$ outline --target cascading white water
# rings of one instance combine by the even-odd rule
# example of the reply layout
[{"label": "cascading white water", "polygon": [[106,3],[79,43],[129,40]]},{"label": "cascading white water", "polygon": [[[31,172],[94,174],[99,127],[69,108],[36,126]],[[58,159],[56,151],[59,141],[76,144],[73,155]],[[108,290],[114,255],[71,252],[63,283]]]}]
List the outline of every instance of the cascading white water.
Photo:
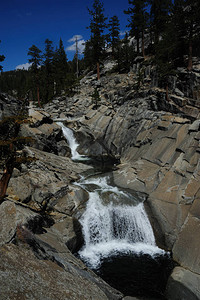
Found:
[{"label": "cascading white water", "polygon": [[[153,256],[165,252],[156,246],[153,231],[142,202],[136,205],[123,205],[123,197],[125,201],[132,196],[120,190],[116,187],[109,185],[106,177],[94,179],[84,180],[79,184],[87,190],[87,186],[93,185],[93,191],[89,193],[89,198],[85,212],[80,221],[82,225],[85,240],[85,244],[79,253],[80,257],[89,265],[93,268],[98,267],[102,258],[104,258],[114,254],[127,253],[145,253]],[[108,198],[113,200],[107,204],[104,203],[105,194],[109,196],[113,194],[116,196]]]},{"label": "cascading white water", "polygon": [[[120,291],[126,296],[150,296],[162,299],[167,280],[173,267],[169,254],[156,246],[155,240],[152,228],[145,211],[143,203],[137,198],[125,190],[111,185],[109,176],[95,176],[87,178],[82,177],[76,184],[82,187],[88,192],[89,198],[85,211],[80,220],[85,241],[84,245],[78,253],[81,259],[100,276],[113,287]],[[79,154],[77,150],[78,145],[75,139],[72,131],[61,123],[58,123],[61,127],[71,149],[72,159],[77,160],[87,160],[88,158]]]},{"label": "cascading white water", "polygon": [[[101,259],[114,254],[143,253],[148,254],[152,256],[165,253],[164,251],[156,246],[155,240],[152,228],[145,211],[143,203],[138,203],[136,199],[130,194],[121,190],[117,187],[112,186],[108,182],[108,177],[103,177],[92,177],[88,179],[82,178],[79,183],[75,183],[88,191],[89,197],[86,209],[80,220],[82,227],[85,240],[84,246],[79,252],[80,257],[89,265],[93,268],[97,268],[101,261]],[[60,122],[57,124],[62,127],[63,133],[66,138],[71,149],[72,159],[77,160],[82,160],[87,158],[79,154],[77,151],[78,144],[75,139],[72,130],[66,127]]]},{"label": "cascading white water", "polygon": [[83,155],[80,155],[77,151],[79,144],[77,143],[72,130],[67,127],[61,122],[57,122],[58,125],[62,128],[63,134],[67,140],[70,148],[71,150],[72,160],[84,160],[88,159]]}]

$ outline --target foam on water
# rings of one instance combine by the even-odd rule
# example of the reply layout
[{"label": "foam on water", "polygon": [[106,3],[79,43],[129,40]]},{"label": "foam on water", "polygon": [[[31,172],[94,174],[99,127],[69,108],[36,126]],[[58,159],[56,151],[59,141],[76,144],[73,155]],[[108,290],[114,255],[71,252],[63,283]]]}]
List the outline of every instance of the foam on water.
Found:
[{"label": "foam on water", "polygon": [[119,188],[115,186],[110,186],[112,185],[108,184],[108,177],[106,176],[102,177],[96,177],[85,179],[83,178],[79,183],[81,186],[86,188],[87,190],[87,185],[92,185],[96,186],[95,190],[98,190],[102,192],[112,192],[117,194],[122,195],[125,197],[129,197],[128,194],[120,190],[119,189]]},{"label": "foam on water", "polygon": [[93,268],[97,268],[101,262],[101,259],[114,254],[143,253],[148,254],[152,256],[164,253],[165,252],[156,246],[155,240],[152,228],[144,209],[143,202],[135,206],[131,205],[117,205],[112,202],[104,206],[101,197],[96,189],[94,192],[90,192],[86,210],[80,221],[82,225],[85,241],[85,245],[79,252],[80,257],[85,261]]},{"label": "foam on water", "polygon": [[79,145],[76,140],[74,136],[73,131],[67,127],[61,122],[57,122],[58,125],[62,128],[63,134],[67,140],[70,148],[71,150],[72,160],[86,160],[89,158],[85,157],[87,156],[81,155],[77,152],[77,149]]},{"label": "foam on water", "polygon": [[[155,240],[152,228],[145,211],[143,203],[136,204],[136,202],[130,194],[121,190],[117,187],[110,185],[108,176],[100,177],[83,178],[76,184],[87,190],[89,195],[89,198],[86,209],[80,220],[84,236],[85,242],[84,246],[79,252],[81,259],[94,269],[100,265],[103,258],[106,258],[112,255],[131,254],[150,254],[152,257],[163,254],[166,252],[156,246]],[[80,155],[77,151],[79,144],[77,143],[72,130],[63,125],[60,121],[58,125],[62,127],[63,133],[66,138],[71,149],[72,157],[73,160],[84,160],[88,159],[86,156]],[[130,203],[126,200],[130,200]]]}]

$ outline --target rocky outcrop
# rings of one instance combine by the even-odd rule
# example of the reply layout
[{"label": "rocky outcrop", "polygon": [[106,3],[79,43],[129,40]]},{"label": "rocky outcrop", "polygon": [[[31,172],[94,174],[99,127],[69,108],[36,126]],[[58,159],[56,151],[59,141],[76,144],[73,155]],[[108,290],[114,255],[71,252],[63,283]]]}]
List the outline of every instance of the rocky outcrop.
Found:
[{"label": "rocky outcrop", "polygon": [[32,107],[29,111],[29,116],[28,118],[29,122],[21,125],[20,132],[20,136],[28,137],[32,138],[31,139],[30,145],[33,147],[43,151],[53,153],[57,155],[70,156],[70,150],[65,138],[62,133],[62,130],[59,125],[56,124],[50,116],[49,114],[44,111]]},{"label": "rocky outcrop", "polygon": [[72,255],[67,246],[67,241],[71,243],[72,237],[74,237],[74,230],[77,230],[69,215],[64,214],[62,215],[54,212],[50,215],[42,215],[36,212],[28,206],[12,200],[6,200],[0,207],[1,222],[0,233],[1,242],[0,247],[1,254],[0,273],[0,283],[1,287],[0,296],[1,299],[30,299],[100,299],[121,299],[122,295],[108,285],[101,279],[97,277],[94,273],[87,269],[83,263]]},{"label": "rocky outcrop", "polygon": [[[7,299],[100,299],[121,299],[123,295],[111,287],[87,268],[83,263],[72,254],[80,249],[83,243],[81,227],[78,219],[83,211],[89,195],[79,187],[72,184],[74,180],[78,179],[81,174],[93,167],[79,163],[75,163],[71,160],[68,146],[62,134],[62,130],[45,111],[31,108],[29,112],[29,122],[21,125],[20,135],[32,137],[32,144],[20,150],[27,159],[15,169],[9,183],[6,196],[0,207],[0,250],[1,254],[0,273],[0,299]],[[12,110],[8,116],[12,116]]]},{"label": "rocky outcrop", "polygon": [[199,275],[192,272],[186,269],[180,267],[176,267],[173,272],[169,280],[166,293],[167,299],[171,300],[178,299],[176,300],[181,299],[185,300],[189,299],[194,300],[198,300],[200,297],[199,283],[200,281]]},{"label": "rocky outcrop", "polygon": [[[97,83],[95,75],[91,74],[81,80],[80,93],[71,98],[64,97],[55,99],[45,106],[45,110],[31,108],[29,112],[30,124],[22,124],[21,129],[21,136],[31,136],[33,141],[22,151],[33,160],[15,169],[9,184],[5,201],[0,206],[1,225],[0,230],[2,259],[0,265],[0,281],[5,299],[17,299],[23,295],[27,298],[70,299],[122,299],[123,295],[113,289],[86,268],[70,251],[77,252],[83,241],[81,229],[78,219],[84,209],[88,195],[79,187],[72,184],[82,172],[89,170],[91,167],[71,161],[68,147],[60,127],[52,120],[63,119],[73,128],[80,144],[79,153],[87,155],[120,159],[120,163],[113,173],[113,179],[116,184],[143,194],[147,200],[146,203],[158,241],[171,251],[174,259],[179,265],[172,273],[168,282],[166,294],[168,299],[199,299],[200,274],[199,239],[198,233],[200,216],[199,207],[200,196],[199,173],[200,138],[199,103],[199,77],[198,66],[191,74],[182,68],[176,77],[171,79],[170,102],[166,101],[165,91],[157,87],[155,72],[146,61],[145,76],[142,87],[138,90],[138,74],[144,59],[137,58],[130,74],[120,74],[104,75]],[[91,95],[97,86],[101,99],[96,108],[92,101]]]},{"label": "rocky outcrop", "polygon": [[[164,92],[160,89],[145,89],[137,92],[133,89],[136,78],[130,74],[127,76],[113,75],[109,77],[102,78],[98,84],[98,88],[101,95],[101,103],[96,110],[92,103],[86,106],[85,115],[78,114],[79,101],[81,106],[89,102],[85,95],[85,91],[79,95],[79,100],[75,101],[72,107],[75,116],[80,119],[70,123],[76,131],[77,138],[84,137],[84,141],[79,140],[82,153],[86,152],[85,145],[90,144],[89,153],[93,153],[93,145],[100,143],[99,152],[107,151],[111,155],[121,159],[117,170],[113,172],[113,177],[116,184],[122,187],[145,193],[150,211],[152,224],[157,224],[155,228],[157,237],[162,244],[163,239],[165,246],[172,251],[174,260],[180,265],[179,270],[175,269],[170,278],[168,285],[167,294],[170,299],[189,299],[193,295],[195,300],[199,298],[198,289],[200,272],[199,263],[200,259],[198,251],[199,247],[199,237],[198,233],[199,221],[199,195],[200,191],[199,178],[199,168],[200,154],[199,141],[200,137],[199,133],[200,127],[198,104],[190,110],[188,98],[183,98],[178,89],[170,102],[166,102]],[[84,85],[91,91],[94,85],[92,77],[84,81]],[[195,284],[189,285],[193,279]],[[179,97],[180,102],[174,101]]]},{"label": "rocky outcrop", "polygon": [[69,191],[69,183],[74,180],[78,179],[80,173],[90,168],[89,166],[81,164],[73,163],[70,158],[58,156],[57,155],[38,150],[34,148],[26,147],[23,151],[29,156],[35,160],[27,165],[22,165],[20,172],[16,168],[14,176],[11,179],[7,190],[8,196],[16,200],[19,200],[37,210],[43,210],[55,205],[57,200],[64,197]]},{"label": "rocky outcrop", "polygon": [[13,97],[3,93],[0,93],[0,121],[4,118],[12,116],[18,114],[20,110],[21,112],[22,106],[22,102],[18,100],[17,100]]},{"label": "rocky outcrop", "polygon": [[[120,299],[121,295],[96,276],[90,271],[86,270],[84,265],[79,261],[75,259],[66,247],[64,247],[50,248],[57,258],[57,251],[61,251],[61,259],[62,263],[54,258],[53,256],[51,260],[47,255],[46,259],[42,258],[38,259],[26,243],[23,243],[19,245],[10,244],[0,247],[1,254],[0,275],[1,293],[0,291],[1,299],[62,299],[106,299]],[[41,248],[43,252],[44,256],[44,248]]]}]

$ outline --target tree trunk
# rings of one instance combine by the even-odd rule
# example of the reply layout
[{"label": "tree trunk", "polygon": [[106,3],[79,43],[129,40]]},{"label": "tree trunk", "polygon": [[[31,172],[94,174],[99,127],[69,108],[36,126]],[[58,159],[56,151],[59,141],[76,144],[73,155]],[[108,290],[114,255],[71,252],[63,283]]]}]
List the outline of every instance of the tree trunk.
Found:
[{"label": "tree trunk", "polygon": [[166,84],[166,99],[169,103],[169,95],[168,82]]},{"label": "tree trunk", "polygon": [[41,107],[40,98],[39,87],[37,85],[37,94],[38,106]]},{"label": "tree trunk", "polygon": [[190,38],[189,42],[189,46],[188,61],[188,66],[187,67],[188,71],[191,71],[192,69],[193,64],[192,63],[192,39]]},{"label": "tree trunk", "polygon": [[14,167],[14,157],[11,157],[6,163],[6,165],[2,176],[0,180],[0,203],[2,203],[6,194],[6,192],[10,178],[11,178]]},{"label": "tree trunk", "polygon": [[97,62],[97,80],[101,79],[100,78],[100,73],[99,62]]},{"label": "tree trunk", "polygon": [[142,32],[142,53],[143,57],[145,57],[145,53],[144,42],[144,29]]},{"label": "tree trunk", "polygon": [[139,48],[140,44],[140,42],[139,44],[140,40],[139,36],[138,31],[136,35],[137,49],[137,55],[139,55],[140,51],[140,46]]}]

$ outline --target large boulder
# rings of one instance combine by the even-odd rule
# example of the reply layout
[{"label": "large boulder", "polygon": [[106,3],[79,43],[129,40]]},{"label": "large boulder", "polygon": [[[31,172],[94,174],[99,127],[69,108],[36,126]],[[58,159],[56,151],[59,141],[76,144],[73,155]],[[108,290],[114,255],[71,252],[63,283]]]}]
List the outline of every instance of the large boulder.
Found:
[{"label": "large boulder", "polygon": [[63,136],[61,127],[54,122],[53,121],[49,114],[42,110],[39,111],[35,109],[31,108],[29,111],[29,122],[21,125],[20,132],[20,136],[26,137],[30,137],[32,139],[30,143],[31,146],[40,150],[64,156],[70,156],[70,150],[65,138]]},{"label": "large boulder", "polygon": [[4,93],[0,93],[0,121],[4,118],[13,116],[18,114],[19,112],[22,108],[23,103],[19,100],[16,100],[15,98]]},{"label": "large boulder", "polygon": [[14,239],[16,233],[17,225],[21,225],[34,220],[35,219],[39,220],[40,216],[35,212],[34,212],[28,208],[17,203],[10,201],[4,201],[0,206],[0,245],[6,244],[10,242]]},{"label": "large boulder", "polygon": [[122,295],[107,285],[106,283],[99,279],[95,279],[95,275],[84,270],[84,266],[73,265],[70,261],[70,254],[68,257],[68,266],[65,266],[52,260],[42,259],[38,259],[31,250],[24,245],[18,246],[12,244],[1,246],[0,281],[1,290],[0,295],[1,299],[47,299],[51,300],[58,299],[75,299],[79,300],[92,299],[96,300],[121,299]]},{"label": "large boulder", "polygon": [[44,152],[34,148],[26,147],[24,151],[27,156],[33,159],[33,161],[23,168],[17,174],[17,176],[11,178],[8,187],[7,191],[8,197],[13,198],[29,205],[34,209],[39,210],[43,210],[48,208],[52,208],[57,202],[61,198],[68,194],[69,188],[69,182],[79,179],[79,174],[91,168],[90,166],[80,163],[74,163],[70,158],[58,156],[52,153]]},{"label": "large boulder", "polygon": [[200,275],[192,273],[192,272],[188,270],[181,267],[176,267],[173,271],[169,279],[167,287],[166,294],[167,299],[172,300],[188,300],[188,299],[192,300],[196,300],[200,299],[200,292],[199,288],[200,284]]}]

